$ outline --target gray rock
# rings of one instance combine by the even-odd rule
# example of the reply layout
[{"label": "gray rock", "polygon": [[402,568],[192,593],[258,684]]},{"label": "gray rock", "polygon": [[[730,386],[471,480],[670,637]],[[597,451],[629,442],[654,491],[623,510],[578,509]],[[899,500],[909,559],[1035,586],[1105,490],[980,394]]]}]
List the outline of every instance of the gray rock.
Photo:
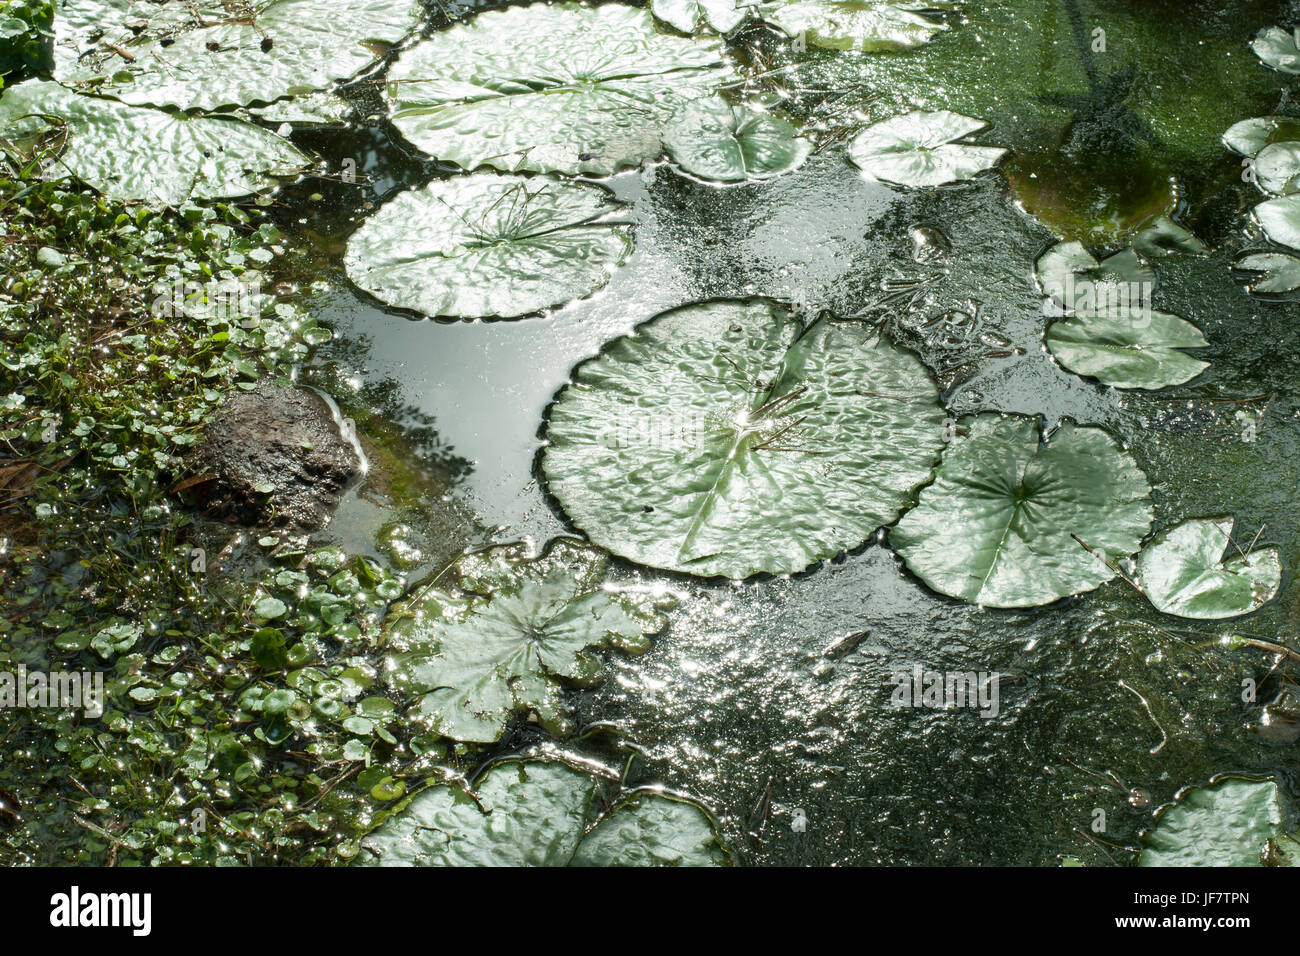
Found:
[{"label": "gray rock", "polygon": [[202,481],[188,480],[181,485],[192,486],[205,502],[207,512],[244,525],[269,525],[307,530],[323,527],[349,482],[361,472],[361,462],[352,444],[344,439],[326,401],[304,388],[282,388],[270,380],[262,380],[254,390],[231,392],[206,431],[205,439],[187,460],[187,470]]}]

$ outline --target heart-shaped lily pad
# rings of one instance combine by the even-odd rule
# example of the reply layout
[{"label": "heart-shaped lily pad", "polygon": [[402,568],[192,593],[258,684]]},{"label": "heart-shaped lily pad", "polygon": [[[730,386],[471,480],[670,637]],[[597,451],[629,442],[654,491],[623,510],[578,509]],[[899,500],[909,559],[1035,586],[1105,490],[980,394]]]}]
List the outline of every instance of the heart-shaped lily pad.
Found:
[{"label": "heart-shaped lily pad", "polygon": [[97,91],[131,103],[204,110],[269,102],[292,94],[326,89],[363,71],[416,28],[424,15],[420,0],[350,0],[345,9],[335,0],[263,0],[257,4],[159,3],[140,0],[79,0],[63,3],[56,19],[55,77],[66,84],[97,81]]},{"label": "heart-shaped lily pad", "polygon": [[657,316],[580,366],[551,408],[542,465],[551,491],[575,524],[600,546],[639,563],[698,575],[743,578],[760,572],[791,573],[864,542],[876,529],[895,520],[929,476],[942,444],[943,411],[930,372],[912,355],[880,339],[860,324],[822,319],[808,328],[790,313],[769,303],[720,301],[687,306]]},{"label": "heart-shaped lily pad", "polygon": [[1265,147],[1273,143],[1300,139],[1300,118],[1276,115],[1246,119],[1233,125],[1223,136],[1223,142],[1230,149],[1245,157],[1254,157]]},{"label": "heart-shaped lily pad", "polygon": [[9,140],[32,138],[61,123],[67,130],[66,143],[58,161],[84,182],[109,197],[175,206],[191,200],[242,196],[276,187],[281,179],[296,177],[311,160],[286,140],[262,128],[231,117],[190,117],[76,93],[57,83],[32,79],[5,91],[0,103],[0,129]]},{"label": "heart-shaped lily pad", "polygon": [[961,143],[956,141],[987,128],[984,121],[943,110],[931,112],[914,111],[871,126],[858,135],[850,144],[849,154],[854,163],[874,178],[907,186],[928,187],[971,178],[978,173],[995,165],[1005,153],[1005,149]]},{"label": "heart-shaped lily pad", "polygon": [[1240,272],[1253,274],[1257,277],[1248,282],[1248,288],[1252,293],[1268,295],[1283,294],[1300,289],[1300,258],[1282,253],[1254,253],[1243,256],[1234,262],[1233,269]]},{"label": "heart-shaped lily pad", "polygon": [[1254,165],[1256,182],[1264,191],[1278,196],[1287,195],[1300,191],[1300,142],[1288,142],[1272,143],[1261,149],[1255,159]]},{"label": "heart-shaped lily pad", "polygon": [[1149,483],[1133,461],[1102,429],[1063,422],[1049,438],[1040,441],[1037,422],[1028,418],[986,414],[962,421],[966,434],[955,439],[945,452],[933,483],[921,491],[918,504],[890,531],[889,540],[913,573],[937,592],[991,607],[1031,607],[1094,589],[1116,574],[1079,544],[1073,535],[1113,562],[1136,551],[1152,520]]},{"label": "heart-shaped lily pad", "polygon": [[650,8],[655,17],[684,33],[693,33],[705,27],[719,34],[729,33],[742,23],[749,15],[748,5],[732,0],[651,0]]},{"label": "heart-shaped lily pad", "polygon": [[357,864],[388,866],[718,866],[731,864],[731,854],[720,839],[708,813],[689,800],[649,788],[629,790],[606,807],[600,779],[558,760],[510,759],[493,765],[470,789],[460,783],[437,784],[422,790],[363,839]]},{"label": "heart-shaped lily pad", "polygon": [[824,48],[870,52],[907,50],[924,45],[937,33],[948,28],[945,24],[929,19],[916,11],[936,8],[944,4],[922,0],[778,0],[759,4],[759,11],[765,21],[779,27],[791,37],[803,37],[806,42]]},{"label": "heart-shaped lily pad", "polygon": [[1152,390],[1188,382],[1210,364],[1189,356],[1182,349],[1207,347],[1209,343],[1195,326],[1178,316],[1145,308],[1129,308],[1099,313],[1081,313],[1053,323],[1044,335],[1049,349],[1062,366],[1079,375],[1092,377],[1115,388]]},{"label": "heart-shaped lily pad", "polygon": [[1280,245],[1295,249],[1300,249],[1300,195],[1289,195],[1263,202],[1255,207],[1253,213],[1254,217],[1270,240]]},{"label": "heart-shaped lily pad", "polygon": [[522,546],[504,546],[461,558],[454,567],[450,585],[430,588],[397,610],[387,631],[393,684],[403,693],[419,699],[410,716],[434,732],[462,741],[491,742],[500,738],[515,712],[531,712],[547,730],[560,735],[570,730],[561,695],[564,684],[589,685],[599,680],[600,666],[588,650],[612,646],[633,654],[645,651],[666,622],[661,612],[670,602],[649,593],[604,587],[605,560],[592,550],[561,540],[541,556],[531,560]]},{"label": "heart-shaped lily pad", "polygon": [[1155,291],[1156,271],[1131,248],[1122,250],[1101,261],[1097,260],[1080,241],[1056,243],[1035,261],[1035,277],[1041,291],[1054,302],[1056,314],[1104,312],[1147,305]]},{"label": "heart-shaped lily pad", "polygon": [[1210,787],[1190,790],[1158,816],[1154,829],[1143,835],[1144,845],[1137,862],[1138,866],[1261,866],[1266,864],[1300,865],[1300,844],[1286,834],[1279,790],[1273,781],[1256,782],[1228,779]]},{"label": "heart-shaped lily pad", "polygon": [[719,41],[678,37],[658,32],[649,12],[617,4],[588,7],[572,3],[538,4],[489,12],[435,34],[404,53],[390,70],[385,93],[394,124],[409,141],[428,154],[470,169],[487,164],[499,169],[608,174],[662,153],[661,133],[668,120],[685,105],[709,95],[728,75]]},{"label": "heart-shaped lily pad", "polygon": [[400,194],[367,220],[349,241],[344,265],[353,281],[388,304],[434,316],[469,317],[526,315],[588,295],[605,285],[613,271],[632,251],[632,227],[607,221],[621,207],[606,189],[593,184],[484,173],[433,181],[423,188]]},{"label": "heart-shaped lily pad", "polygon": [[688,107],[674,117],[663,138],[669,156],[686,172],[705,180],[727,182],[768,179],[797,168],[805,161],[812,149],[811,143],[799,136],[796,128],[786,120],[767,112],[743,106],[731,106],[720,100],[710,100]]},{"label": "heart-shaped lily pad", "polygon": [[1135,235],[1132,240],[1132,247],[1135,252],[1149,258],[1158,258],[1180,253],[1195,255],[1204,255],[1208,253],[1208,247],[1189,230],[1166,216],[1161,216]]},{"label": "heart-shaped lily pad", "polygon": [[1276,70],[1291,74],[1300,74],[1300,30],[1289,32],[1273,25],[1260,30],[1251,44],[1253,50],[1266,65]]},{"label": "heart-shaped lily pad", "polygon": [[1138,560],[1138,582],[1151,603],[1161,612],[1194,619],[1218,619],[1234,617],[1252,612],[1277,596],[1281,579],[1281,563],[1277,549],[1269,548],[1244,552],[1238,550],[1231,536],[1234,520],[1230,517],[1189,520],[1160,535],[1143,550]]}]

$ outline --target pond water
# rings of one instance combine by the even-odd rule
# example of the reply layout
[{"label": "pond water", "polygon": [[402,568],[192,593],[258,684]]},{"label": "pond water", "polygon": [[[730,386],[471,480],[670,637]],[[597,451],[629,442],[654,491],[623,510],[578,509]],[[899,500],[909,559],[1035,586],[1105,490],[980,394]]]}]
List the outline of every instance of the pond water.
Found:
[{"label": "pond water", "polygon": [[[1287,4],[1030,3],[965,5],[950,31],[915,53],[887,55],[806,53],[765,92],[789,96],[794,111],[830,129],[859,109],[874,120],[911,107],[952,108],[993,122],[986,141],[1018,150],[1006,172],[933,189],[904,189],[866,180],[833,143],[797,171],[768,183],[718,189],[659,165],[603,180],[630,208],[637,250],[600,293],[544,315],[513,321],[436,322],[386,308],[342,276],[346,235],[382,201],[452,170],[421,158],[379,117],[347,130],[297,133],[336,169],[354,159],[358,183],[311,181],[289,191],[284,220],[313,248],[326,283],[314,312],[337,336],[302,374],[356,419],[374,466],[322,536],[362,552],[404,559],[414,578],[431,575],[464,547],[573,534],[537,467],[546,410],[577,364],[657,312],[704,299],[766,296],[882,322],[934,370],[952,415],[998,410],[1104,426],[1123,442],[1152,482],[1158,529],[1188,517],[1234,514],[1239,538],[1279,548],[1285,568],[1300,560],[1300,526],[1292,500],[1300,477],[1300,308],[1250,297],[1228,266],[1244,248],[1264,247],[1245,232],[1254,193],[1217,137],[1236,120],[1285,110],[1287,78],[1261,68],[1246,43],[1260,26],[1286,22]],[[1279,598],[1248,619],[1208,624],[1162,616],[1120,579],[1083,596],[1024,611],[983,609],[935,594],[907,571],[880,536],[861,548],[795,576],[726,583],[618,565],[618,574],[664,584],[680,598],[667,630],[643,657],[607,654],[605,682],[572,697],[581,730],[566,748],[617,763],[638,752],[632,775],[693,793],[715,810],[730,844],[750,863],[1055,863],[1068,854],[1092,863],[1123,862],[1155,809],[1181,789],[1226,772],[1275,775],[1292,796],[1300,795],[1294,744],[1252,730],[1277,683],[1262,653],[1221,645],[1229,633],[1274,640],[1295,635],[1300,595],[1289,573]],[[1212,252],[1159,258],[1156,306],[1192,321],[1207,335],[1209,370],[1188,384],[1156,392],[1118,391],[1064,371],[1042,345],[1045,320],[1032,263],[1058,237],[1024,208],[1065,209],[1060,223],[1108,221],[1165,200]],[[891,707],[892,674],[921,669],[1001,673],[998,713]],[[753,69],[780,69],[787,54],[756,41],[741,53]],[[1097,23],[1107,29],[1108,53],[1087,57],[1077,41]],[[917,228],[946,238],[948,248],[917,262]],[[544,735],[525,725],[500,744],[501,753],[544,742]],[[1242,700],[1244,678],[1263,682],[1257,701]],[[1083,138],[1081,114],[1112,135]],[[1010,191],[1006,178],[1055,182]],[[1090,830],[1098,808],[1108,816],[1104,834]]]}]

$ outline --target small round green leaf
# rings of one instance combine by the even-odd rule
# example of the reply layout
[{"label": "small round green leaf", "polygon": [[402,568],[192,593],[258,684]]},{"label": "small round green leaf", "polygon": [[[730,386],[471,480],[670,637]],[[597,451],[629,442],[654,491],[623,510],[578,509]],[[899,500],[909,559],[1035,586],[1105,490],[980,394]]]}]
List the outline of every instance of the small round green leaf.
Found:
[{"label": "small round green leaf", "polygon": [[1265,548],[1244,553],[1232,542],[1232,517],[1189,520],[1161,534],[1144,549],[1138,559],[1138,580],[1148,599],[1161,612],[1194,619],[1224,619],[1253,612],[1277,595],[1281,579],[1281,562],[1277,549]]},{"label": "small round green leaf", "polygon": [[849,146],[851,160],[871,177],[907,186],[928,187],[971,178],[978,173],[995,165],[1005,153],[1005,149],[960,143],[956,141],[987,128],[985,121],[942,110],[931,112],[914,111],[871,126],[857,136]]},{"label": "small round green leaf", "polygon": [[1187,382],[1208,367],[1209,363],[1192,358],[1180,349],[1208,347],[1209,343],[1195,326],[1178,316],[1145,308],[1130,308],[1103,313],[1079,314],[1054,323],[1046,331],[1046,340],[1049,350],[1062,366],[1077,374],[1094,378],[1116,388],[1153,390]]},{"label": "small round green leaf", "polygon": [[1144,846],[1137,862],[1138,866],[1262,867],[1270,841],[1287,845],[1293,857],[1300,846],[1287,836],[1282,826],[1283,814],[1278,787],[1273,781],[1253,782],[1229,779],[1214,786],[1190,790],[1158,816],[1154,829],[1144,834]]},{"label": "small round green leaf", "polygon": [[743,106],[731,106],[720,100],[711,100],[690,106],[676,115],[664,134],[664,144],[670,157],[686,172],[701,179],[720,182],[737,182],[772,178],[797,168],[807,159],[812,147],[788,121],[766,112]]}]

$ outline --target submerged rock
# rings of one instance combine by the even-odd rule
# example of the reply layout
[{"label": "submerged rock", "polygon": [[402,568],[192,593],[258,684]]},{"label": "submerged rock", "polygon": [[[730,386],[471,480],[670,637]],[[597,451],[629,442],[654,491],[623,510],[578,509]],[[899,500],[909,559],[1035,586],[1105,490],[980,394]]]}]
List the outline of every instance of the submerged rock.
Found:
[{"label": "submerged rock", "polygon": [[246,525],[274,525],[308,530],[323,527],[346,485],[362,471],[362,461],[353,443],[342,434],[331,406],[316,393],[300,388],[286,388],[264,379],[254,390],[231,393],[206,431],[205,439],[186,462],[192,476],[176,487],[194,487],[206,502],[209,512]]}]

